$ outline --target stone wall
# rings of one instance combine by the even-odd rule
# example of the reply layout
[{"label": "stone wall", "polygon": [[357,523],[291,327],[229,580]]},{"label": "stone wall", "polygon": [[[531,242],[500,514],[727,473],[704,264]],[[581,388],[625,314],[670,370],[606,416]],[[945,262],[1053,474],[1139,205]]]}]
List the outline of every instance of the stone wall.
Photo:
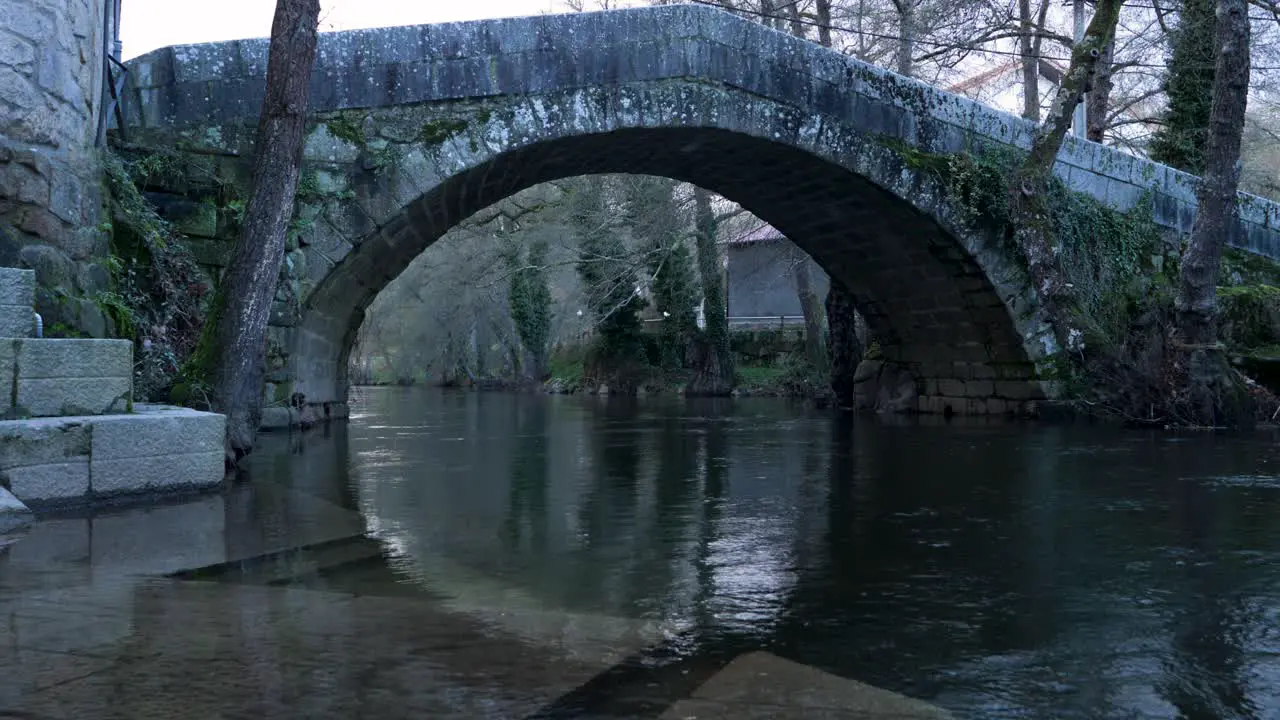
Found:
[{"label": "stone wall", "polygon": [[80,331],[95,336],[106,337],[109,327],[104,315],[89,298],[107,287],[109,276],[99,263],[107,254],[107,235],[100,230],[102,195],[95,144],[101,112],[104,53],[104,0],[5,0],[0,3],[0,266],[33,268],[38,276],[37,306],[49,331]]},{"label": "stone wall", "polygon": [[[726,279],[727,310],[732,322],[732,318],[759,318],[759,325],[778,324],[780,316],[795,318],[803,314],[795,282],[793,246],[788,240],[778,240],[730,244],[724,249],[727,256]],[[829,281],[823,269],[807,257],[811,290],[819,301],[825,298]]]}]

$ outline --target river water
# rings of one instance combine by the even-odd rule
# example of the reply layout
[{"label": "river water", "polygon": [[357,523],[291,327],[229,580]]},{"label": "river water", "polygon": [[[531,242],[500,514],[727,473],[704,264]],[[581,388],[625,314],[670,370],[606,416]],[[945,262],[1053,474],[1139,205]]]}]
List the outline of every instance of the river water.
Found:
[{"label": "river water", "polygon": [[635,667],[618,669],[547,711],[564,717],[625,706],[635,686],[679,696],[684,678],[742,652],[760,650],[934,703],[966,718],[1280,718],[1280,460],[1273,436],[1191,436],[1078,425],[1053,427],[999,422],[852,421],[777,399],[710,401],[531,396],[390,388],[358,390],[350,425],[301,441],[269,437],[250,465],[249,478],[289,483],[359,512],[384,552],[381,560],[306,578],[303,584],[373,595],[420,591],[465,605],[532,609],[661,626],[661,637]]},{"label": "river water", "polygon": [[866,683],[941,707],[958,719],[1280,719],[1280,456],[1273,434],[1218,436],[962,420],[851,419],[775,398],[709,401],[515,395],[384,388],[356,390],[351,421],[297,435],[265,435],[242,476],[216,493],[172,502],[45,518],[21,537],[0,538],[0,718],[443,718],[504,720],[818,718],[846,720],[938,717],[936,709],[858,712],[880,701]]}]

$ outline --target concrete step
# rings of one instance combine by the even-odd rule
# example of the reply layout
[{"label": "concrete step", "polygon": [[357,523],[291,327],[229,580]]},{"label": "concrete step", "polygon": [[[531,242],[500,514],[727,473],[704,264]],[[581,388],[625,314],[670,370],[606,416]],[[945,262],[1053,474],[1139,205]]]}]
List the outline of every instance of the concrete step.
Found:
[{"label": "concrete step", "polygon": [[14,268],[0,267],[0,338],[26,338],[34,335],[34,298],[35,278],[34,271]]},{"label": "concrete step", "polygon": [[0,386],[5,390],[0,395],[0,419],[108,414],[127,412],[131,403],[132,383],[132,343],[126,340],[75,339],[0,339]]},{"label": "concrete step", "polygon": [[0,484],[33,509],[91,504],[104,499],[136,493],[155,493],[189,491],[215,486],[223,480],[225,416],[163,405],[136,405],[135,413],[0,421]]}]

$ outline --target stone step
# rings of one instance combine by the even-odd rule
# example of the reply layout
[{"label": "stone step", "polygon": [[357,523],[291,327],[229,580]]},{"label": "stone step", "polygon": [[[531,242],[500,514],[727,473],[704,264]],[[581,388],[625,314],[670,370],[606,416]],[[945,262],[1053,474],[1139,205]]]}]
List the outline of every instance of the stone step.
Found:
[{"label": "stone step", "polygon": [[26,338],[34,335],[34,298],[35,278],[34,271],[15,268],[0,267],[0,338]]},{"label": "stone step", "polygon": [[132,385],[132,343],[126,340],[76,339],[27,339],[0,339],[0,386],[5,388],[0,405],[0,418],[7,419],[126,413],[131,403]]},{"label": "stone step", "polygon": [[135,413],[0,421],[0,484],[35,510],[51,506],[83,505],[127,494],[189,491],[215,486],[223,480],[225,416],[163,405],[136,405]]}]

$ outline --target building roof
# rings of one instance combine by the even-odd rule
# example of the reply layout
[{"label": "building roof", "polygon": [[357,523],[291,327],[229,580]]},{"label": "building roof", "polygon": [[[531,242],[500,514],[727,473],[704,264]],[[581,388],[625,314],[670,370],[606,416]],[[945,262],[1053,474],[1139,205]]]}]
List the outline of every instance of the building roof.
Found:
[{"label": "building roof", "polygon": [[[984,87],[991,83],[1001,81],[1015,70],[1020,71],[1022,59],[1015,59],[1003,63],[985,71],[969,77],[946,88],[948,92],[959,94],[966,94],[970,91]],[[1039,75],[1056,86],[1061,83],[1066,70],[1060,63],[1049,60],[1041,59],[1038,64]]]}]

